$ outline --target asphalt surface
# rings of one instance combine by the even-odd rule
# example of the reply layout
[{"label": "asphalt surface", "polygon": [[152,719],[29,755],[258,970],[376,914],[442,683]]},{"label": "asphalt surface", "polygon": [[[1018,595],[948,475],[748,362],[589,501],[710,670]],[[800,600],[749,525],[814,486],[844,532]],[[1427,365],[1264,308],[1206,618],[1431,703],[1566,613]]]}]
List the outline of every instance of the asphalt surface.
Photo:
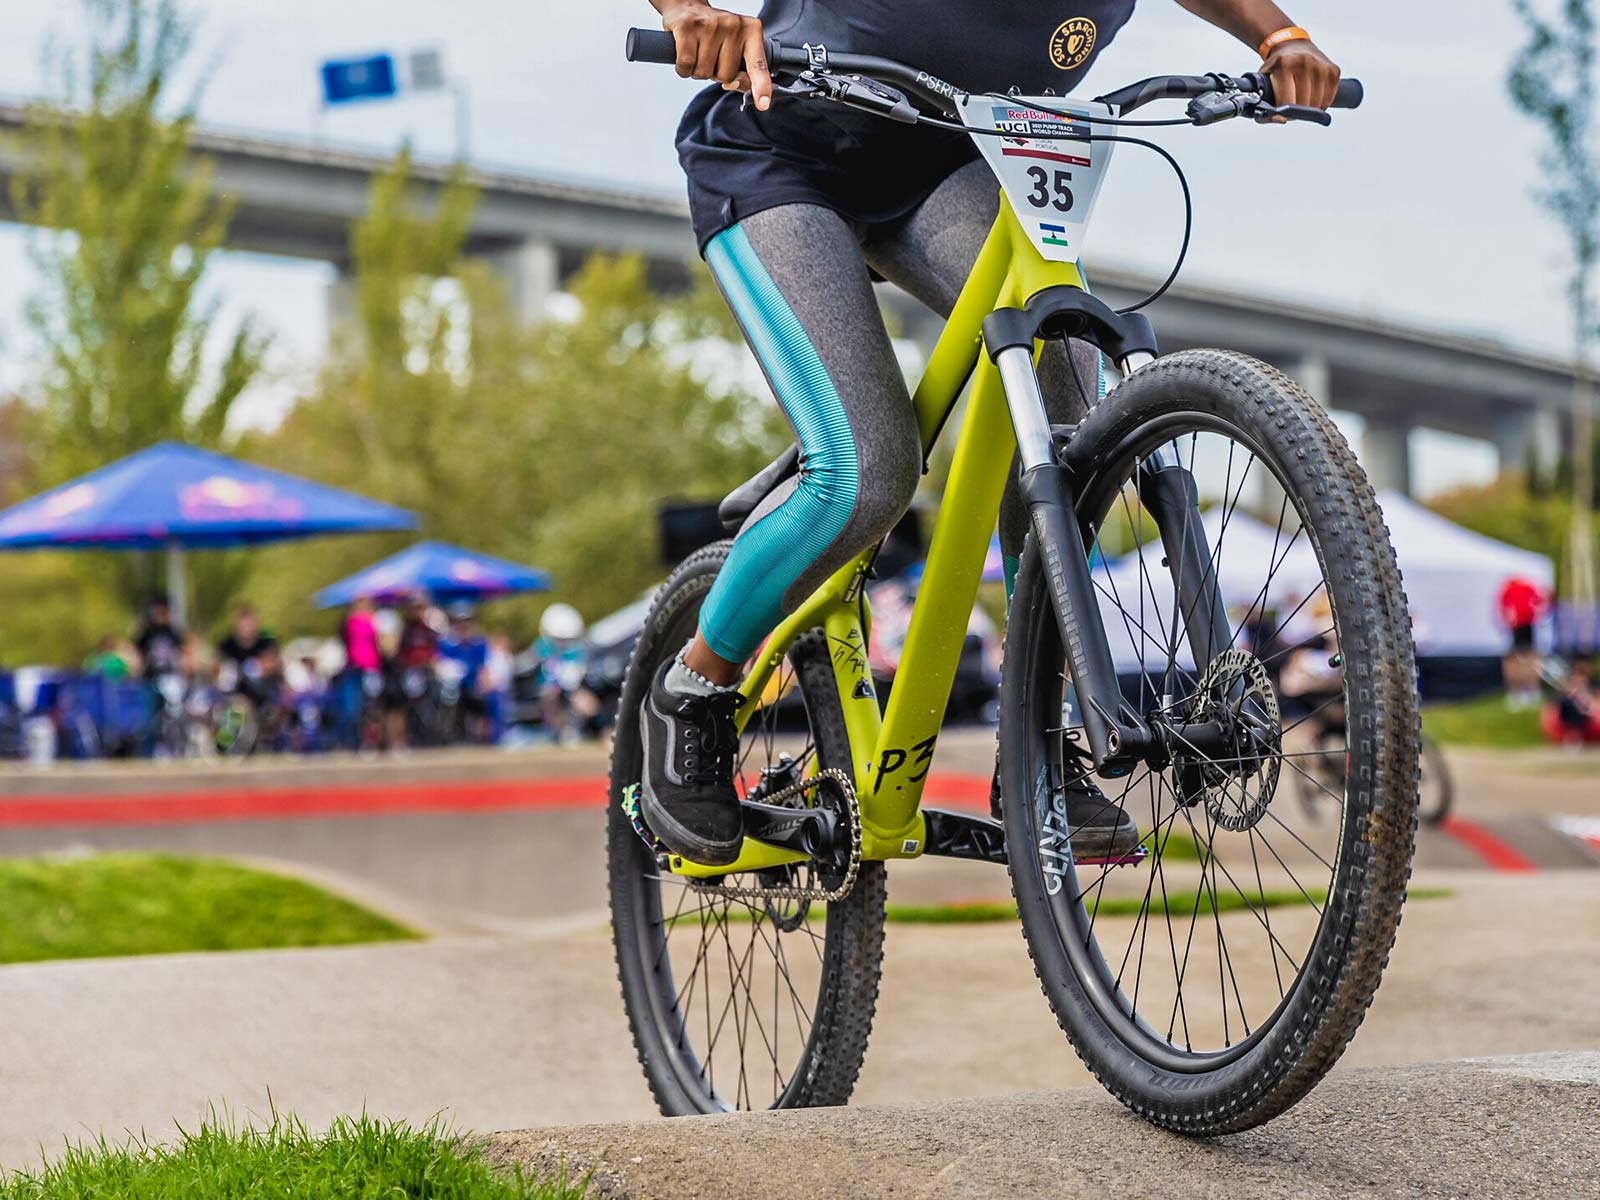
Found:
[{"label": "asphalt surface", "polygon": [[491,1140],[497,1157],[543,1169],[595,1170],[598,1194],[618,1200],[671,1200],[735,1196],[750,1200],[845,1196],[950,1200],[994,1196],[1275,1198],[1428,1197],[1600,1197],[1595,1140],[1600,1131],[1600,1053],[1589,1052],[1335,1072],[1295,1109],[1256,1131],[1203,1141],[1180,1138],[1145,1125],[1100,1091],[1085,1089],[903,1105],[791,1111],[506,1133]]},{"label": "asphalt surface", "polygon": [[[274,1104],[320,1129],[336,1115],[365,1111],[423,1123],[436,1114],[476,1131],[650,1118],[655,1113],[626,1029],[603,911],[527,924],[518,935],[453,936],[380,946],[51,962],[0,967],[0,1167],[59,1152],[64,1140],[139,1131],[166,1140],[217,1104],[242,1121],[265,1116]],[[1600,991],[1600,900],[1587,872],[1495,875],[1480,871],[1436,874],[1428,883],[1453,889],[1451,897],[1410,903],[1384,984],[1342,1063],[1357,1066],[1600,1046],[1595,1000]],[[1050,1015],[1013,923],[963,926],[889,925],[878,1013],[854,1103],[881,1105],[1076,1087],[1092,1083]],[[1097,1093],[1073,1092],[1075,1105]]]},{"label": "asphalt surface", "polygon": [[[103,766],[0,775],[0,803],[78,812],[72,820],[0,823],[0,855],[134,847],[243,857],[314,879],[436,935],[422,944],[0,966],[0,1167],[58,1152],[63,1140],[141,1130],[166,1139],[217,1104],[242,1118],[291,1109],[316,1128],[338,1114],[367,1111],[424,1122],[436,1113],[475,1131],[649,1118],[654,1113],[626,1031],[606,928],[601,811],[595,807],[448,809],[251,819],[94,822],[77,801],[195,793],[413,787],[422,782],[594,779],[605,769],[605,752],[593,748],[536,755],[420,755],[400,761],[256,762],[220,771]],[[946,1128],[908,1124],[891,1144],[907,1172],[895,1189],[870,1194],[838,1186],[783,1191],[783,1196],[995,1194],[1004,1187],[1041,1191],[965,1145],[962,1121],[1021,1121],[1004,1157],[1063,1164],[1049,1188],[1090,1187],[1071,1144],[1143,1146],[1161,1171],[1129,1161],[1127,1178],[1150,1190],[1165,1179],[1241,1181],[1265,1194],[1346,1194],[1394,1178],[1393,1194],[1410,1194],[1427,1162],[1442,1156],[1437,1194],[1468,1194],[1473,1155],[1490,1156],[1481,1174],[1501,1193],[1524,1196],[1552,1180],[1581,1196],[1544,1142],[1543,1080],[1481,1085],[1524,1090],[1468,1106],[1399,1075],[1401,1092],[1349,1093],[1342,1074],[1266,1132],[1211,1145],[1209,1158],[1125,1119],[1094,1090],[1065,1093],[1087,1114],[1085,1132],[1059,1126],[1060,1102],[1015,1093],[1091,1083],[1049,1015],[1014,924],[947,927],[890,925],[878,1020],[854,1100],[872,1107],[993,1096]],[[1496,871],[1459,836],[1422,830],[1414,883],[1451,894],[1409,904],[1386,980],[1343,1066],[1392,1065],[1492,1054],[1600,1048],[1600,877],[1594,852],[1551,831],[1550,816],[1600,812],[1597,762],[1547,755],[1455,755],[1461,813],[1543,870]],[[890,899],[900,904],[1008,897],[1005,872],[985,865],[920,859],[890,869]],[[947,734],[941,769],[979,775],[993,762],[991,734],[981,730]],[[1581,1094],[1588,1132],[1569,1146],[1593,1163],[1600,1134],[1591,1091]],[[1318,1148],[1303,1121],[1320,1112],[1339,1145]],[[1462,1144],[1452,1130],[1484,1131],[1486,1120],[1515,1126]],[[1553,1173],[1522,1177],[1528,1153],[1547,1157]],[[1368,1165],[1356,1149],[1381,1124]],[[923,1157],[943,1145],[950,1155],[930,1171]],[[1400,1168],[1406,1147],[1424,1165]],[[1282,1130],[1283,1142],[1250,1141]]]}]

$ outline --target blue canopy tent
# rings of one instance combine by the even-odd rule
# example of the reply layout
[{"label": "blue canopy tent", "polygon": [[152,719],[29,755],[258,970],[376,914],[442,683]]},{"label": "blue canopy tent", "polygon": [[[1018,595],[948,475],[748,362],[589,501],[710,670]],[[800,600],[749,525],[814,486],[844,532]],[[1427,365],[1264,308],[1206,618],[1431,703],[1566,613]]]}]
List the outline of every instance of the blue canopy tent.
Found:
[{"label": "blue canopy tent", "polygon": [[508,594],[547,590],[551,583],[545,572],[443,543],[423,541],[319,591],[314,600],[322,609],[347,604],[360,596],[382,601],[424,591],[440,604],[464,601],[480,601]]},{"label": "blue canopy tent", "polygon": [[186,445],[159,443],[0,512],[0,550],[43,549],[92,549],[166,552],[167,584],[177,620],[186,620],[183,550],[228,548],[329,534],[414,529],[417,519],[409,512],[342,491]]}]

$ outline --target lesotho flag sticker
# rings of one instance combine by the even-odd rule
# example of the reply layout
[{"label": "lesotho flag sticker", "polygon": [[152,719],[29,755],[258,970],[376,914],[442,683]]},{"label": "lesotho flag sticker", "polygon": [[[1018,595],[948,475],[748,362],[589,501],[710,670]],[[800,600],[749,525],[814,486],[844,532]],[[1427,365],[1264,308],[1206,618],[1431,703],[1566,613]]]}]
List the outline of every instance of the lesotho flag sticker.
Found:
[{"label": "lesotho flag sticker", "polygon": [[1071,244],[1066,235],[1067,231],[1064,226],[1039,222],[1040,240],[1042,245],[1069,248]]}]

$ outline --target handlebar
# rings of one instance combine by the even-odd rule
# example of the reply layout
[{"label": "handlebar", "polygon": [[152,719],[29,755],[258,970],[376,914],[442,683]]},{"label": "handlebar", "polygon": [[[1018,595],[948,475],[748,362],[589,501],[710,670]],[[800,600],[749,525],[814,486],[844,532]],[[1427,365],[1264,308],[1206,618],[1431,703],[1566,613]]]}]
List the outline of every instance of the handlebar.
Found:
[{"label": "handlebar", "polygon": [[[905,64],[874,56],[829,53],[788,46],[768,37],[766,45],[769,68],[775,73],[797,73],[816,67],[835,74],[858,75],[898,86],[939,110],[953,113],[955,100],[964,90]],[[1256,95],[1268,106],[1275,104],[1270,78],[1258,71],[1235,77],[1218,74],[1194,76],[1169,75],[1152,77],[1096,98],[1126,114],[1154,100],[1172,98],[1198,99],[1214,93]],[[625,51],[627,61],[671,65],[677,62],[674,36],[668,31],[633,28],[627,32]],[[1359,79],[1341,79],[1332,108],[1355,108],[1361,104],[1364,92]],[[1227,102],[1190,115],[1199,125],[1246,113],[1242,107]],[[1296,106],[1292,115],[1326,121],[1326,115]]]},{"label": "handlebar", "polygon": [[[1251,72],[1235,78],[1216,74],[1193,76],[1168,75],[1149,78],[1095,98],[1116,107],[1123,116],[1154,100],[1174,98],[1194,99],[1214,92],[1233,90],[1258,94],[1269,104],[1275,104],[1271,78],[1260,72]],[[1357,78],[1345,78],[1340,81],[1332,107],[1353,109],[1360,105],[1364,97],[1364,87]]]}]

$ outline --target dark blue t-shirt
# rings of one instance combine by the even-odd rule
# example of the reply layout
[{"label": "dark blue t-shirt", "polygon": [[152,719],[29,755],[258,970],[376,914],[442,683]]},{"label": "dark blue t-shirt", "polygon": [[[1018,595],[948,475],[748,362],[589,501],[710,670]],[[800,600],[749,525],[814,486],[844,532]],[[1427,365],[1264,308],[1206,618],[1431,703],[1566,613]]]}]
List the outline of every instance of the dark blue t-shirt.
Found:
[{"label": "dark blue t-shirt", "polygon": [[[970,137],[956,132],[902,124],[830,103],[777,96],[767,113],[742,105],[742,97],[713,86],[696,95],[683,116],[677,135],[679,157],[688,178],[691,213],[699,245],[751,214],[787,203],[816,203],[864,225],[893,221],[913,211],[952,171],[979,156]],[[1069,93],[1131,15],[1135,0],[941,0],[766,0],[760,14],[768,34],[787,45],[822,44],[832,53],[875,55],[904,62],[970,92],[1005,91],[1013,87],[1028,95]]]}]

